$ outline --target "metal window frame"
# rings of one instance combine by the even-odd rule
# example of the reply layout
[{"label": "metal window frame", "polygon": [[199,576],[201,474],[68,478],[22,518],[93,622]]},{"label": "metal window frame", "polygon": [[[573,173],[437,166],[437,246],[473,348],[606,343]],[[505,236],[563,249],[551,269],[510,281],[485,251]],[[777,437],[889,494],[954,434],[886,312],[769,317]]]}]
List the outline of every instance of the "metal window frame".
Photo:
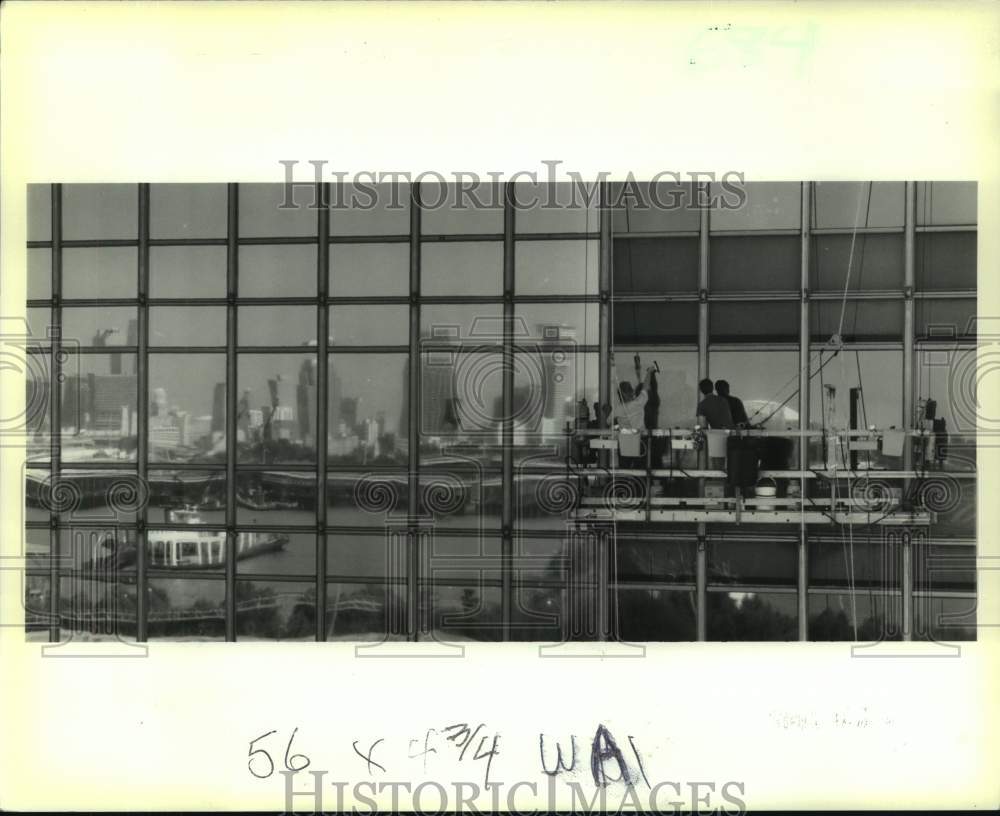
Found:
[{"label": "metal window frame", "polygon": [[[28,249],[51,249],[51,298],[27,300],[27,307],[48,309],[56,337],[44,352],[50,357],[49,461],[30,464],[57,479],[76,465],[62,463],[60,386],[62,308],[135,306],[138,328],[137,346],[73,349],[80,354],[133,353],[137,355],[137,449],[135,461],[86,463],[88,468],[134,472],[139,480],[161,471],[203,471],[226,476],[225,523],[204,526],[227,533],[227,560],[224,568],[211,579],[226,582],[226,640],[236,640],[235,593],[238,580],[316,581],[316,640],[326,639],[326,586],[331,580],[406,586],[406,626],[409,639],[419,639],[418,593],[427,580],[420,573],[420,548],[427,543],[417,522],[408,527],[409,568],[405,579],[342,575],[331,571],[326,543],[340,533],[378,537],[376,529],[327,523],[327,474],[357,471],[358,465],[328,462],[326,431],[330,355],[398,352],[409,356],[407,497],[416,508],[420,489],[419,421],[421,378],[421,306],[441,304],[500,305],[505,333],[497,348],[504,360],[502,396],[506,419],[503,423],[501,540],[501,639],[510,640],[514,594],[513,565],[515,536],[562,537],[561,531],[534,529],[515,518],[512,499],[515,477],[512,408],[515,353],[514,320],[518,304],[598,304],[597,343],[576,347],[579,352],[599,354],[599,401],[610,402],[610,359],[615,346],[611,311],[616,302],[698,302],[697,342],[674,344],[632,344],[695,352],[699,379],[707,374],[711,351],[779,347],[800,352],[800,423],[808,418],[810,327],[810,301],[838,300],[839,292],[809,292],[810,252],[813,236],[851,234],[848,228],[815,228],[811,182],[801,182],[801,222],[797,229],[713,231],[709,209],[701,209],[698,230],[624,233],[613,229],[611,208],[600,206],[597,232],[518,233],[512,196],[504,195],[502,233],[422,234],[419,184],[410,185],[409,231],[405,234],[335,235],[331,226],[337,211],[325,205],[316,209],[316,234],[305,236],[241,236],[239,232],[239,183],[227,184],[227,233],[225,237],[160,239],[150,237],[150,183],[136,184],[138,225],[135,240],[63,240],[62,184],[50,185],[51,239],[27,242]],[[236,450],[237,360],[241,353],[290,353],[296,346],[241,346],[238,342],[238,308],[253,305],[316,305],[317,357],[317,450],[315,462],[267,465],[239,464]],[[152,462],[148,445],[149,355],[169,353],[226,354],[226,463]],[[317,507],[314,524],[296,527],[294,532],[312,533],[316,548],[315,575],[245,575],[235,568],[236,535],[245,530],[285,529],[281,526],[237,524],[235,495],[238,474],[263,471],[316,473]],[[784,292],[712,292],[708,251],[713,237],[799,236],[801,243],[801,289]],[[859,229],[858,234],[902,234],[904,238],[904,287],[900,290],[849,292],[849,300],[903,301],[904,327],[902,338],[851,346],[903,349],[903,415],[913,415],[915,352],[922,341],[915,336],[915,304],[917,300],[977,297],[977,290],[915,291],[915,235],[940,232],[977,232],[977,226],[916,224],[916,182],[905,182],[905,221],[903,227]],[[698,238],[698,291],[667,293],[614,293],[612,284],[613,240]],[[520,295],[515,291],[518,241],[598,241],[598,291],[575,295]],[[421,249],[425,243],[497,242],[503,247],[502,290],[499,295],[437,296],[421,294]],[[317,245],[316,293],[306,297],[241,297],[239,293],[239,248],[257,245]],[[362,244],[409,245],[409,295],[330,296],[331,247]],[[150,248],[163,246],[226,246],[226,296],[204,298],[150,298]],[[122,247],[137,248],[136,296],[128,298],[62,298],[64,249]],[[764,300],[799,301],[800,331],[796,342],[713,342],[709,327],[710,303]],[[397,305],[409,308],[408,345],[362,346],[329,345],[332,305]],[[167,306],[213,306],[226,309],[226,342],[223,347],[152,346],[149,335],[150,309]],[[142,506],[127,528],[137,536],[137,640],[148,638],[148,580],[178,575],[148,567],[144,544],[149,530],[162,529]],[[698,600],[697,638],[706,639],[706,593],[727,588],[708,584],[706,547],[716,537],[702,525],[693,531],[664,531],[663,536],[693,539],[696,545],[696,577],[692,586]],[[801,526],[795,539],[799,551],[797,585],[780,590],[798,593],[799,640],[807,640],[808,585],[808,544],[817,537]],[[60,578],[66,576],[53,557],[47,573],[50,581],[50,640],[59,641]],[[616,586],[635,588],[635,583],[610,581],[598,580],[602,637],[612,636],[608,618]],[[51,554],[58,553],[60,531],[66,527],[54,509],[46,522],[27,522],[28,529],[48,529]],[[902,586],[908,636],[912,635],[912,578]],[[439,531],[444,537],[464,537],[473,531],[459,527]],[[317,188],[320,202],[328,203],[331,185],[323,182]],[[606,205],[608,182],[600,188],[602,205]],[[403,465],[384,467],[385,472],[402,472]],[[652,580],[648,585],[670,589],[668,584]]]}]

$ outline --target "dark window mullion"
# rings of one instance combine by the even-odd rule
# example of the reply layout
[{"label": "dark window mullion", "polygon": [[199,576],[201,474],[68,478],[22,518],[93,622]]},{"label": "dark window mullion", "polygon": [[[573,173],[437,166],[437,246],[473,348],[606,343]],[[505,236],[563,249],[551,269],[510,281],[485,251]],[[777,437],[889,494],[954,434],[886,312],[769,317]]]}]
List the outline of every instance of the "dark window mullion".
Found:
[{"label": "dark window mullion", "polygon": [[[148,184],[140,184],[138,194],[138,278],[137,283],[138,303],[137,324],[138,344],[136,366],[136,386],[137,422],[136,433],[137,455],[137,476],[140,484],[148,485],[149,454],[148,449],[148,345],[148,292],[149,278],[150,188]],[[148,635],[148,614],[146,524],[148,520],[147,504],[143,503],[137,510],[136,521],[136,637],[139,642],[146,642]]]},{"label": "dark window mullion", "polygon": [[226,542],[225,577],[225,636],[227,641],[234,641],[236,637],[236,601],[235,597],[236,581],[236,460],[237,360],[236,355],[237,335],[238,261],[238,221],[239,217],[238,184],[230,183],[228,187],[227,222],[227,313],[225,434],[226,438],[226,500],[225,504]]},{"label": "dark window mullion", "polygon": [[327,481],[326,472],[328,456],[328,360],[330,329],[330,307],[326,304],[329,286],[330,228],[331,213],[328,207],[331,185],[324,183],[318,185],[316,194],[321,205],[317,220],[318,237],[317,272],[317,295],[320,305],[317,311],[316,415],[312,420],[315,429],[317,464],[316,534],[314,538],[316,549],[316,640],[325,641],[327,637],[326,611],[327,569],[326,525],[327,521]]},{"label": "dark window mullion", "polygon": [[515,225],[514,190],[513,183],[509,181],[504,199],[503,284],[503,315],[502,418],[502,473],[501,480],[502,494],[501,517],[501,636],[503,641],[510,641],[510,635],[514,592],[513,575],[513,431],[514,345],[515,285],[515,248],[514,239]]},{"label": "dark window mullion", "polygon": [[[52,335],[50,354],[49,408],[51,476],[53,484],[57,484],[60,477],[61,439],[61,344],[62,244],[62,184],[52,184],[51,189],[51,234],[52,240],[51,263],[51,286],[52,298],[51,319]],[[60,641],[59,604],[60,590],[58,556],[59,550],[59,512],[53,505],[49,518],[50,526],[49,547],[50,565],[49,576],[50,584],[49,607],[50,619],[49,638],[52,642]]]},{"label": "dark window mullion", "polygon": [[[419,502],[419,433],[422,360],[420,350],[421,228],[420,184],[415,182],[410,188],[409,285],[409,368],[407,409],[408,459],[408,506],[411,517],[416,518]],[[418,640],[420,630],[418,592],[421,538],[419,522],[410,525],[407,534],[406,629],[409,640]]]}]

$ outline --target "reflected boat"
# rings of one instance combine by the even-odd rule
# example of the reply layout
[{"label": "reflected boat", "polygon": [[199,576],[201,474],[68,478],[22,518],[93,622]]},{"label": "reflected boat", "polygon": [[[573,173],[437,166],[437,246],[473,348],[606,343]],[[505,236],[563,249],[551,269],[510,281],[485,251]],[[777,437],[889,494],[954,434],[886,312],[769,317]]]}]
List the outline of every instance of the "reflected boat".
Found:
[{"label": "reflected boat", "polygon": [[[151,568],[184,569],[208,569],[224,566],[226,534],[220,531],[189,529],[204,522],[199,510],[192,507],[166,509],[166,522],[184,526],[169,530],[150,530],[147,534],[147,566]],[[95,554],[84,566],[99,571],[117,570],[135,566],[137,547],[134,542],[120,542],[110,534],[102,540],[100,546],[109,551],[99,556]],[[281,533],[259,532],[242,532],[237,535],[235,556],[238,561],[282,550],[288,543],[288,536]]]}]

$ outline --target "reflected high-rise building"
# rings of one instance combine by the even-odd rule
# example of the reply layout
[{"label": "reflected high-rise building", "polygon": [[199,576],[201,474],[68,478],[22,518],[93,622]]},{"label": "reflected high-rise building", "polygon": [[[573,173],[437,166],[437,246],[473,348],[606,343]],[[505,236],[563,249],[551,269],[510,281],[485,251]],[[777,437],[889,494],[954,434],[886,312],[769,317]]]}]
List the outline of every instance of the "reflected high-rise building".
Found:
[{"label": "reflected high-rise building", "polygon": [[[460,405],[456,392],[454,354],[447,352],[430,352],[421,354],[420,398],[420,421],[418,433],[431,436],[456,432],[460,426]],[[408,444],[410,428],[407,406],[405,400],[400,407],[399,440],[402,445]],[[403,367],[403,391],[404,397],[409,391],[409,360]]]},{"label": "reflected high-rise building", "polygon": [[300,368],[297,389],[298,430],[300,440],[309,445],[316,445],[315,425],[317,421],[317,360],[313,356],[304,360]]},{"label": "reflected high-rise building", "polygon": [[279,374],[272,378],[268,379],[268,386],[271,402],[266,420],[271,439],[293,440],[295,434],[295,408],[290,396],[291,392],[290,384]]},{"label": "reflected high-rise building", "polygon": [[137,376],[128,374],[98,374],[90,373],[80,377],[70,377],[63,383],[62,420],[62,428],[78,432],[86,430],[131,437],[136,434],[137,388]]},{"label": "reflected high-rise building", "polygon": [[576,361],[574,351],[576,340],[576,329],[570,326],[551,324],[540,324],[539,328],[540,344],[543,357],[543,370],[546,382],[543,384],[545,401],[543,414],[546,419],[554,420],[555,430],[560,431],[567,418],[575,417],[576,392],[575,373]]},{"label": "reflected high-rise building", "polygon": [[225,413],[226,407],[226,383],[220,382],[214,386],[212,403],[211,430],[212,433],[225,433],[226,421]]}]

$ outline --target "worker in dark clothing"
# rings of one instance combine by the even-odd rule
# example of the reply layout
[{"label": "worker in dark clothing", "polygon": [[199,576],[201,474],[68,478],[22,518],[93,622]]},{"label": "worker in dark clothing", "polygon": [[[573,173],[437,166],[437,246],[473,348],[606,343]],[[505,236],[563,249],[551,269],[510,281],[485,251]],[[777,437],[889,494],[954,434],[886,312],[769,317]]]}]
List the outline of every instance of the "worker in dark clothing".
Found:
[{"label": "worker in dark clothing", "polygon": [[750,423],[744,406],[742,400],[730,394],[730,387],[728,382],[720,379],[715,384],[715,390],[717,394],[725,399],[729,406],[733,422],[736,427],[745,427]]},{"label": "worker in dark clothing", "polygon": [[704,419],[710,429],[731,429],[735,427],[729,403],[725,398],[713,392],[713,382],[706,378],[699,383],[699,390],[703,396],[697,407],[697,416]]}]

